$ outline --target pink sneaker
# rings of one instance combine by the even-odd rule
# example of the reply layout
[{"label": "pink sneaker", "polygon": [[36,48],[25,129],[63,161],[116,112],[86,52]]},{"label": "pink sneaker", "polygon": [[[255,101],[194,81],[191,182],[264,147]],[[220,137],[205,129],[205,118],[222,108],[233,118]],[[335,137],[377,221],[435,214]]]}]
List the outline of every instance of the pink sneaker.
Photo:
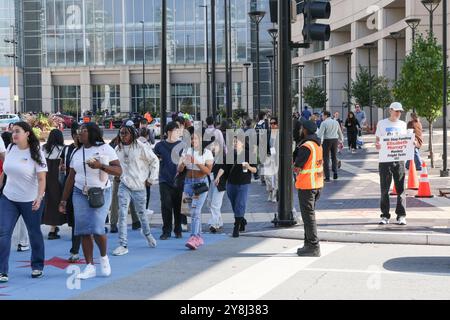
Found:
[{"label": "pink sneaker", "polygon": [[196,236],[199,246],[204,245],[204,240],[201,235],[198,235]]},{"label": "pink sneaker", "polygon": [[192,250],[196,250],[199,245],[198,241],[195,236],[191,236],[188,240],[185,245],[186,247]]}]

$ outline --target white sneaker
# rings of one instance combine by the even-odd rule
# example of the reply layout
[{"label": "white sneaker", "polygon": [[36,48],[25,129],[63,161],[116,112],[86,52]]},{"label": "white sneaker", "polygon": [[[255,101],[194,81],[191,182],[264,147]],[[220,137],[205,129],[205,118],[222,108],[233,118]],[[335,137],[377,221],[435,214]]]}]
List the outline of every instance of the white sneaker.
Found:
[{"label": "white sneaker", "polygon": [[145,212],[146,215],[150,216],[154,214],[154,211],[149,209],[146,209]]},{"label": "white sneaker", "polygon": [[108,256],[107,255],[103,257],[100,257],[100,261],[101,273],[102,276],[107,277],[111,275],[111,267],[110,265]]},{"label": "white sneaker", "polygon": [[400,225],[407,225],[406,218],[404,217],[400,217],[397,222],[399,226]]},{"label": "white sneaker", "polygon": [[149,247],[154,248],[158,245],[157,244],[156,240],[152,235],[151,233],[147,235],[144,235],[144,236],[146,239]]},{"label": "white sneaker", "polygon": [[273,192],[272,193],[272,197],[271,201],[274,203],[278,202],[277,201],[277,192],[275,191]]},{"label": "white sneaker", "polygon": [[267,200],[268,201],[270,201],[268,202],[272,201],[272,192],[269,192],[269,194]]},{"label": "white sneaker", "polygon": [[128,252],[128,248],[123,246],[121,246],[117,247],[113,252],[114,257],[115,256],[119,256],[126,255]]},{"label": "white sneaker", "polygon": [[85,280],[87,279],[96,277],[96,267],[93,265],[89,263],[81,273],[77,275],[77,279]]},{"label": "white sneaker", "polygon": [[182,225],[182,230],[183,232],[187,232],[188,230],[188,224],[182,224],[181,227]]},{"label": "white sneaker", "polygon": [[385,225],[389,224],[389,219],[385,218],[382,218],[379,224],[381,225]]}]

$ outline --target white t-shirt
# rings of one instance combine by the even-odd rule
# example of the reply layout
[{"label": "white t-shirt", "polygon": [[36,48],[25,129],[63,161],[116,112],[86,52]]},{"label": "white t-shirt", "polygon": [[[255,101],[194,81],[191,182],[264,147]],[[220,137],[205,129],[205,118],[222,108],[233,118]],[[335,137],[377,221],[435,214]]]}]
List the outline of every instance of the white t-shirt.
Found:
[{"label": "white t-shirt", "polygon": [[99,158],[102,156],[106,157],[108,163],[112,161],[118,160],[117,154],[113,148],[109,144],[105,144],[100,146],[93,146],[89,148],[85,149],[82,147],[74,153],[70,165],[70,167],[74,169],[76,173],[75,178],[75,186],[81,190],[83,190],[86,180],[88,188],[95,187],[106,188],[110,187],[110,182],[109,178],[105,183],[100,180],[100,169],[91,169],[86,163],[86,179],[85,176],[83,162],[83,149],[85,153],[85,162],[92,158]]},{"label": "white t-shirt", "polygon": [[[200,155],[198,151],[194,150],[190,148],[185,152],[183,152],[183,156],[188,155],[193,156],[195,160],[195,162],[204,165],[209,161],[214,161],[214,158],[212,152],[208,149],[204,149],[203,151],[203,155]],[[187,170],[199,171],[201,171],[200,170],[196,164],[190,164],[186,165]]]},{"label": "white t-shirt", "polygon": [[38,197],[38,184],[37,173],[42,172],[47,172],[48,170],[44,153],[40,150],[42,165],[38,164],[31,157],[30,149],[21,150],[14,144],[7,152],[3,166],[3,170],[7,176],[6,184],[3,193],[10,200],[16,202],[32,202]]},{"label": "white t-shirt", "polygon": [[404,121],[400,120],[398,120],[395,122],[390,121],[389,118],[378,121],[377,128],[375,135],[380,138],[386,136],[391,136],[402,135],[407,134],[407,125]]},{"label": "white t-shirt", "polygon": [[5,145],[3,140],[0,135],[0,153],[2,153],[6,152]]}]

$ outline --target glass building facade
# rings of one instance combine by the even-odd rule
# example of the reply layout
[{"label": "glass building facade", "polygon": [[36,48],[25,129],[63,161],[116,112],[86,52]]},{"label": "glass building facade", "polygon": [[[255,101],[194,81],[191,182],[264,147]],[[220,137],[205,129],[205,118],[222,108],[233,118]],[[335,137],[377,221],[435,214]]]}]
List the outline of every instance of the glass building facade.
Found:
[{"label": "glass building facade", "polygon": [[0,67],[4,67],[13,66],[14,62],[12,58],[5,57],[6,54],[13,54],[13,44],[4,42],[4,39],[11,40],[15,39],[18,41],[17,54],[18,58],[17,63],[18,67],[22,66],[22,61],[20,53],[22,49],[22,43],[19,41],[20,37],[20,17],[21,1],[7,0],[0,0]]}]

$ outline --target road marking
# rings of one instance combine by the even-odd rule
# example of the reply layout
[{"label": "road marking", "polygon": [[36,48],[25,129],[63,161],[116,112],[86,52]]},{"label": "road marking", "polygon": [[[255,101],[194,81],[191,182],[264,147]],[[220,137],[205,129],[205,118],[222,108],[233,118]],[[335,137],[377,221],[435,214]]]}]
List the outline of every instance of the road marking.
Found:
[{"label": "road marking", "polygon": [[[191,300],[255,300],[263,296],[294,275],[320,259],[312,257],[295,257],[285,255],[295,255],[298,247],[294,247],[282,253],[266,259],[221,282],[214,286],[192,297]],[[321,244],[322,257],[326,256],[344,247],[344,245],[338,244],[325,244]]]}]

